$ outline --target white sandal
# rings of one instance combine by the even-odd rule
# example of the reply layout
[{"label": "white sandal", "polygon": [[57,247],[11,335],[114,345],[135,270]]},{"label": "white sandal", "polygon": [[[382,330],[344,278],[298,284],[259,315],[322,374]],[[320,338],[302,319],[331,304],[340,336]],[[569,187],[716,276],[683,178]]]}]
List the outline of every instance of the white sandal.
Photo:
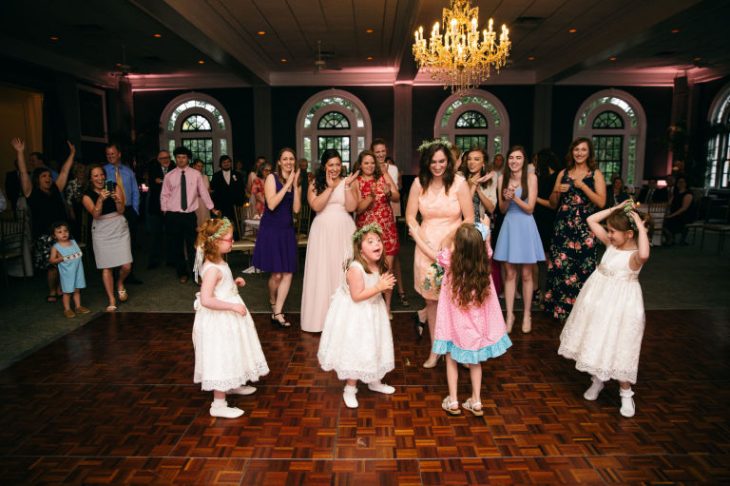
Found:
[{"label": "white sandal", "polygon": [[451,415],[461,415],[461,410],[459,409],[459,405],[458,401],[451,401],[449,396],[446,396],[442,402],[442,409]]},{"label": "white sandal", "polygon": [[481,417],[484,413],[482,408],[482,404],[480,401],[476,402],[473,402],[471,397],[462,404],[463,409],[470,411],[473,415]]}]

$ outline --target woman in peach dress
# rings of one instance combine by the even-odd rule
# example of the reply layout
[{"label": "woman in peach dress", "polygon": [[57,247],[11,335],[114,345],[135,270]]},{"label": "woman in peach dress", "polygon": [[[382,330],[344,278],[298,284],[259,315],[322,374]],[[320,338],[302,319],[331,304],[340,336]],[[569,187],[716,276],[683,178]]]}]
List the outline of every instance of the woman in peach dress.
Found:
[{"label": "woman in peach dress", "polygon": [[[455,163],[450,150],[450,144],[443,141],[436,141],[423,148],[421,155],[419,176],[414,181],[410,190],[406,210],[406,220],[411,232],[418,233],[425,243],[437,251],[446,236],[464,222],[474,223],[474,212],[469,189],[463,177],[456,175]],[[416,247],[414,258],[414,288],[426,301],[427,320],[432,341],[433,340],[439,291],[431,286],[424,286],[427,274],[434,261]],[[436,366],[438,356],[432,352],[423,366],[427,368]],[[419,227],[416,216],[421,213],[421,223]]]},{"label": "woman in peach dress", "polygon": [[356,209],[358,198],[353,182],[358,175],[357,171],[346,178],[341,178],[342,161],[339,153],[333,149],[326,149],[322,155],[321,164],[315,174],[315,179],[308,191],[308,201],[310,206],[317,214],[310,229],[306,254],[302,293],[301,316],[301,327],[304,332],[322,332],[331,297],[344,280],[346,266],[353,253],[352,236],[357,228],[350,213]]}]

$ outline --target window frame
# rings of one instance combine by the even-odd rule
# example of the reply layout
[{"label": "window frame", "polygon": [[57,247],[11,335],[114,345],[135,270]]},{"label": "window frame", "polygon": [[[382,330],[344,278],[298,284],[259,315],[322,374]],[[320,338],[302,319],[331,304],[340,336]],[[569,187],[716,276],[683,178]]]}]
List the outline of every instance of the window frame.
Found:
[{"label": "window frame", "polygon": [[709,109],[707,121],[710,134],[705,143],[706,166],[705,175],[705,187],[709,189],[718,189],[725,190],[730,189],[730,82],[717,93]]}]

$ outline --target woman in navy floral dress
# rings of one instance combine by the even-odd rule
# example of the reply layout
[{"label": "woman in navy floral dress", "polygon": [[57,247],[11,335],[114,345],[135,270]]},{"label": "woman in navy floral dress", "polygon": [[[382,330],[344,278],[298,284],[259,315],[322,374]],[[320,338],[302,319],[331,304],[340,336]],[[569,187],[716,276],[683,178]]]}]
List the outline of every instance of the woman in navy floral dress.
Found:
[{"label": "woman in navy floral dress", "polygon": [[564,320],[569,314],[583,284],[597,266],[598,258],[595,236],[588,226],[587,217],[605,206],[606,196],[606,186],[604,176],[597,167],[591,140],[586,138],[578,138],[572,142],[567,156],[566,168],[559,173],[550,200],[552,206],[557,208],[548,263],[547,291],[544,296],[544,309],[557,319]]}]

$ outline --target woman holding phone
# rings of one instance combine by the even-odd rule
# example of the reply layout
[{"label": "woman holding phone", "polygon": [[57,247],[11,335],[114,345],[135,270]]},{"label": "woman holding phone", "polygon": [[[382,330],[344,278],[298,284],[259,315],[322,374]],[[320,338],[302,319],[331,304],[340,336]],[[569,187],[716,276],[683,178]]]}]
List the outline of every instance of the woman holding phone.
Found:
[{"label": "woman holding phone", "polygon": [[122,188],[116,185],[114,181],[106,181],[106,175],[104,169],[98,165],[92,165],[89,170],[89,186],[82,199],[82,203],[93,219],[92,228],[92,240],[97,269],[102,269],[102,279],[109,303],[106,309],[107,313],[117,311],[114,289],[113,268],[120,267],[118,278],[116,284],[116,294],[121,302],[128,301],[128,295],[123,283],[131,271],[132,257],[128,224],[124,217],[125,203],[125,197]]}]

